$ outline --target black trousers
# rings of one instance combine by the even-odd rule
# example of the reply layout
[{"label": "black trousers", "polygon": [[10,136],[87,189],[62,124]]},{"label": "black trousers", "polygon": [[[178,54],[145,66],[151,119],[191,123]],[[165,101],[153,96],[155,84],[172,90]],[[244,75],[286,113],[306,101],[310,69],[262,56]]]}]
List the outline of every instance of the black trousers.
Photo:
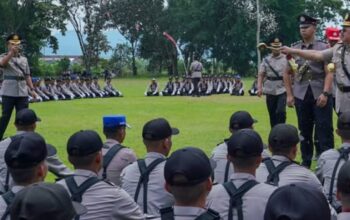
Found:
[{"label": "black trousers", "polygon": [[310,168],[312,160],[314,150],[313,131],[315,128],[315,138],[319,148],[320,153],[321,153],[329,149],[334,148],[333,121],[332,115],[333,113],[333,101],[331,97],[329,98],[325,107],[321,108],[317,106],[310,86],[303,100],[295,98],[295,105],[298,118],[298,124],[300,132],[304,139],[301,143],[302,165]]},{"label": "black trousers", "polygon": [[28,97],[18,97],[2,96],[2,115],[0,119],[0,139],[2,139],[8,125],[13,109],[15,108],[17,112],[25,108],[28,108]]},{"label": "black trousers", "polygon": [[266,95],[266,102],[269,114],[271,128],[272,128],[276,125],[281,123],[285,123],[286,121],[286,93],[282,93],[284,94],[276,95]]},{"label": "black trousers", "polygon": [[200,96],[198,85],[200,81],[201,78],[197,77],[196,78],[192,78],[192,82],[194,86],[193,96],[196,95],[196,96]]}]

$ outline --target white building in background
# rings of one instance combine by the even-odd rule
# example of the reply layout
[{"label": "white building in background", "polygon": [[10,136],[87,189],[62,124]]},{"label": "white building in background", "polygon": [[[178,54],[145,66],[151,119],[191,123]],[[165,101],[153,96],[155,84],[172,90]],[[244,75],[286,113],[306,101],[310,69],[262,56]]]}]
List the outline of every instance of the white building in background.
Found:
[{"label": "white building in background", "polygon": [[40,60],[45,62],[48,63],[53,63],[57,61],[59,61],[64,58],[68,58],[70,60],[71,64],[82,64],[82,57],[77,55],[45,55],[41,57]]}]

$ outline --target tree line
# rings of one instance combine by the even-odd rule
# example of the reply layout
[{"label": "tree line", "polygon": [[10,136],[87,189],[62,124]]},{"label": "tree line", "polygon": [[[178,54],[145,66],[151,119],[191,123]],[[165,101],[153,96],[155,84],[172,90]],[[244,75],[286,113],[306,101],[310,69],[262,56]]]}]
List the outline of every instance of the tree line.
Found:
[{"label": "tree line", "polygon": [[[52,30],[58,30],[65,34],[67,23],[72,25],[77,36],[82,53],[83,63],[85,69],[89,70],[100,62],[99,55],[110,50],[114,51],[112,59],[121,63],[130,62],[132,74],[137,76],[138,72],[136,63],[139,58],[147,61],[147,71],[154,73],[166,71],[170,75],[184,74],[184,68],[178,65],[179,53],[183,54],[183,61],[187,67],[195,54],[201,55],[207,71],[220,72],[233,71],[243,75],[256,72],[257,64],[256,38],[257,20],[257,0],[247,0],[100,0],[1,0],[0,5],[0,32],[3,37],[0,40],[0,51],[6,51],[5,36],[14,32],[18,33],[25,38],[24,50],[29,59],[31,65],[34,69],[38,67],[38,59],[41,55],[40,50],[47,45],[55,52],[59,46],[57,40],[52,34]],[[336,24],[345,14],[350,1],[346,0],[296,0],[292,1],[278,0],[260,0],[261,41],[265,42],[278,36],[287,45],[299,39],[297,16],[304,11],[320,19],[319,35],[322,39],[324,25],[331,22]],[[110,45],[102,31],[112,29],[118,30],[129,43],[121,45]],[[163,32],[169,33],[178,43],[179,51],[164,37]]]}]

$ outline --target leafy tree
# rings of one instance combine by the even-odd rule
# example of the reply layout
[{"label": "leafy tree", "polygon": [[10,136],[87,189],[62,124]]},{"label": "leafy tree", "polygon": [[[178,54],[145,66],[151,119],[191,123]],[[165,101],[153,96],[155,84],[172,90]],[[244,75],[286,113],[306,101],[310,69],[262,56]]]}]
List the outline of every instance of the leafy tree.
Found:
[{"label": "leafy tree", "polygon": [[66,57],[62,58],[59,62],[58,60],[57,67],[57,72],[60,73],[67,71],[70,67],[70,61],[68,57]]},{"label": "leafy tree", "polygon": [[110,60],[110,64],[111,68],[119,72],[125,67],[129,67],[131,65],[129,65],[132,61],[132,49],[129,44],[123,43],[125,44],[117,44],[112,56]]},{"label": "leafy tree", "polygon": [[40,50],[48,44],[55,52],[58,48],[58,43],[56,38],[52,34],[51,30],[54,29],[61,30],[63,33],[66,29],[64,21],[66,18],[66,14],[62,7],[56,4],[56,0],[1,0],[0,3],[0,32],[3,37],[0,40],[0,51],[6,51],[6,45],[5,40],[6,36],[12,33],[18,33],[24,40],[24,46],[23,51],[28,58],[31,67],[33,67],[33,73],[37,72],[39,64],[38,59],[41,54]]},{"label": "leafy tree", "polygon": [[72,25],[75,31],[79,41],[80,47],[82,51],[85,67],[89,72],[91,68],[94,64],[96,66],[99,60],[99,56],[101,52],[108,52],[110,49],[106,36],[103,33],[107,17],[106,10],[107,12],[106,2],[98,0],[59,0],[64,9],[69,14],[68,19]]}]

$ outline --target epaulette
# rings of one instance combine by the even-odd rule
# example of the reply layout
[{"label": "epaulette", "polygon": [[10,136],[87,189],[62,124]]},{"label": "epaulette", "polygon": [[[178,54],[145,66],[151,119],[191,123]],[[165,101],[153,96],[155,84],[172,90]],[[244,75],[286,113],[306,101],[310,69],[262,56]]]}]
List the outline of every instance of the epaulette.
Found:
[{"label": "epaulette", "polygon": [[230,140],[228,139],[224,139],[224,141],[217,144],[218,147],[220,145],[226,143]]},{"label": "epaulette", "polygon": [[104,182],[112,186],[116,186],[114,183],[108,180],[101,180]]},{"label": "epaulette", "polygon": [[316,42],[323,43],[328,45],[328,42],[322,39],[317,39]]},{"label": "epaulette", "polygon": [[343,41],[340,41],[335,44],[338,44],[343,45],[344,44]]},{"label": "epaulette", "polygon": [[215,146],[218,146],[226,142],[224,141],[219,143]]},{"label": "epaulette", "polygon": [[302,43],[301,39],[300,41],[295,42],[291,44],[291,47],[293,47],[297,45]]}]

